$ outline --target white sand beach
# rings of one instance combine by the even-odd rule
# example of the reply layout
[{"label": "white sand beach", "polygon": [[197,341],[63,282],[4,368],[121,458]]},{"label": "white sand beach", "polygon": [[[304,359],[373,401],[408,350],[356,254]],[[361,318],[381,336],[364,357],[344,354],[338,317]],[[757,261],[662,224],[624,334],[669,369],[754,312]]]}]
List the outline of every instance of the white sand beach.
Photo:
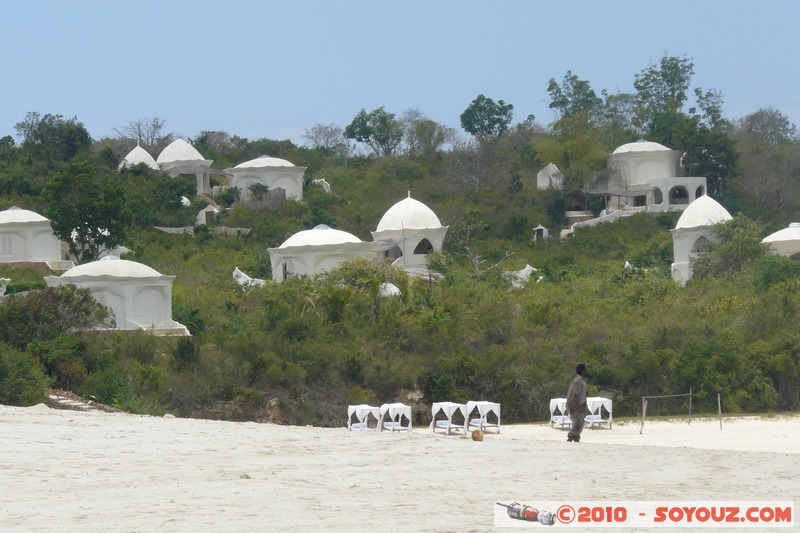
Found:
[{"label": "white sand beach", "polygon": [[800,416],[724,418],[722,431],[718,419],[694,419],[690,426],[684,421],[647,421],[641,436],[638,422],[614,423],[613,429],[585,430],[581,444],[566,443],[566,432],[544,424],[504,425],[499,435],[488,433],[480,443],[459,435],[434,434],[422,426],[409,433],[348,432],[345,427],[332,429],[140,416],[117,413],[54,410],[41,405],[28,408],[0,407],[0,531],[160,531],[494,531],[494,502],[549,500],[663,501],[791,501],[800,505]]}]

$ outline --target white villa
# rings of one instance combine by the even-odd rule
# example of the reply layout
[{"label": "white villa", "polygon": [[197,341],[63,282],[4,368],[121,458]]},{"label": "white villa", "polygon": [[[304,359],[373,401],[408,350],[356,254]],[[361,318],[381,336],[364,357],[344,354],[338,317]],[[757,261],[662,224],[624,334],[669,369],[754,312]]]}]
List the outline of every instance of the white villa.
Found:
[{"label": "white villa", "polygon": [[151,268],[136,262],[120,259],[114,256],[106,256],[100,260],[76,266],[59,276],[49,276],[44,278],[48,286],[63,286],[71,284],[81,288],[88,288],[95,300],[111,309],[115,317],[117,330],[145,330],[160,336],[186,336],[190,334],[186,327],[172,319],[172,287],[175,277],[163,275]]},{"label": "white villa", "polygon": [[408,197],[394,204],[384,215],[378,224],[376,231],[372,232],[373,239],[380,242],[386,258],[391,259],[394,266],[411,267],[427,265],[427,254],[432,251],[441,251],[443,243],[448,227],[442,226],[436,214],[424,204],[410,197],[410,192]]},{"label": "white villa", "polygon": [[715,240],[712,230],[713,225],[733,219],[730,213],[714,199],[705,195],[700,197],[689,205],[678,220],[675,229],[671,230],[673,238],[674,260],[671,266],[672,278],[683,286],[692,278],[693,273],[691,261],[694,257],[703,252],[707,245]]},{"label": "white villa", "polygon": [[686,209],[694,201],[707,193],[707,179],[703,177],[683,177],[681,163],[682,152],[670,149],[658,143],[642,140],[620,146],[608,158],[608,177],[605,185],[586,192],[606,195],[609,209],[656,212]]},{"label": "white villa", "polygon": [[198,194],[211,194],[210,176],[211,172],[210,167],[213,161],[205,159],[193,146],[183,139],[178,139],[166,147],[159,155],[156,161],[159,166],[172,177],[186,177],[195,179]]},{"label": "white villa", "polygon": [[366,258],[371,259],[377,256],[379,244],[374,242],[364,242],[354,235],[347,232],[331,228],[324,224],[320,224],[312,229],[301,231],[293,235],[277,248],[269,248],[273,280],[280,282],[293,275],[313,276],[325,270],[329,270],[336,267],[344,261],[360,258]]},{"label": "white villa", "polygon": [[266,186],[270,192],[279,188],[285,190],[287,199],[303,200],[303,181],[306,167],[299,167],[284,159],[266,156],[261,157],[242,163],[233,168],[224,169],[224,173],[228,178],[228,187],[238,187],[241,191],[241,198],[245,199],[250,197],[250,185],[259,184]]},{"label": "white villa", "polygon": [[14,206],[4,211],[0,211],[0,263],[33,262],[43,262],[55,270],[64,270],[71,267],[72,263],[65,258],[62,242],[54,235],[49,219],[37,213]]}]

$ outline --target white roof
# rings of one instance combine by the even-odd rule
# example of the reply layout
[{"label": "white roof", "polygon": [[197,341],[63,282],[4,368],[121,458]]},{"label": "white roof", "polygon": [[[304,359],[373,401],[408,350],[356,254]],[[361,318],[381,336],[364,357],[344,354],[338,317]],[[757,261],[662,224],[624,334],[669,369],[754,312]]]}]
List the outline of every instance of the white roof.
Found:
[{"label": "white roof", "polygon": [[642,139],[635,142],[625,144],[614,150],[613,154],[627,153],[632,152],[641,152],[664,151],[671,151],[670,149],[658,143],[647,141]]},{"label": "white roof", "polygon": [[159,155],[156,162],[159,164],[169,163],[177,161],[205,161],[202,155],[192,146],[186,141],[182,139],[177,139],[166,147]]},{"label": "white roof", "polygon": [[295,165],[286,160],[274,157],[264,155],[252,160],[244,162],[236,166],[235,168],[252,168],[275,167],[294,167]]},{"label": "white roof", "polygon": [[9,223],[19,223],[48,221],[50,220],[37,213],[14,206],[4,211],[0,211],[0,224]]},{"label": "white roof", "polygon": [[410,197],[410,193],[408,197],[395,204],[384,214],[377,227],[378,232],[386,230],[419,229],[423,229],[438,228],[442,227],[438,218],[432,210],[424,204]]},{"label": "white roof", "polygon": [[159,168],[155,160],[145,149],[138,145],[128,153],[119,165],[118,168],[129,167],[142,163],[153,169],[158,170]]},{"label": "white roof", "polygon": [[88,277],[106,276],[123,277],[136,277],[140,278],[161,277],[160,273],[148,266],[135,262],[121,259],[115,256],[107,256],[97,261],[76,266],[62,274],[62,278],[87,276]]},{"label": "white roof", "polygon": [[285,241],[279,248],[285,248],[298,246],[315,245],[324,245],[348,243],[358,243],[362,242],[359,238],[347,232],[331,228],[324,224],[320,224],[312,229],[298,232]]},{"label": "white roof", "polygon": [[782,229],[766,237],[761,241],[764,243],[795,241],[800,242],[800,223],[794,222],[789,225],[789,227]]},{"label": "white roof", "polygon": [[676,229],[687,228],[692,228],[702,226],[708,226],[727,221],[732,219],[730,213],[720,204],[708,195],[703,195],[689,204],[677,222]]}]

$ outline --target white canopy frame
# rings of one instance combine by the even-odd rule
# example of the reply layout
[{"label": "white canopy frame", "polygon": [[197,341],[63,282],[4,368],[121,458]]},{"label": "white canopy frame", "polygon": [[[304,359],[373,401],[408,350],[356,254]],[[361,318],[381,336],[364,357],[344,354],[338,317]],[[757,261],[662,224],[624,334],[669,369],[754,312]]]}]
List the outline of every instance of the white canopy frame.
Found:
[{"label": "white canopy frame", "polygon": [[[590,427],[593,428],[598,425],[608,424],[609,430],[612,426],[613,420],[613,401],[610,399],[602,397],[588,397],[587,399],[588,413],[586,417],[585,422],[590,424]],[[603,419],[602,415],[603,408],[608,415],[608,419]]]},{"label": "white canopy frame", "polygon": [[[412,416],[411,407],[401,403],[382,404],[379,410],[378,431],[388,430],[393,432],[398,431],[412,431]],[[404,420],[406,423],[404,426]]]},{"label": "white canopy frame", "polygon": [[[374,431],[378,429],[378,425],[380,413],[380,408],[366,404],[361,404],[357,405],[348,405],[348,419],[347,426],[349,431]],[[374,420],[374,427],[370,427],[370,414]]]},{"label": "white canopy frame", "polygon": [[[613,400],[602,397],[587,397],[588,412],[584,421],[592,429],[607,423],[611,429],[613,421]],[[554,398],[550,400],[550,423],[552,428],[558,425],[563,429],[571,426],[572,422],[571,418],[567,412],[566,405],[566,398]],[[607,415],[607,419],[603,419],[603,409]]]},{"label": "white canopy frame", "polygon": [[572,422],[571,417],[567,414],[566,405],[566,398],[554,398],[550,400],[550,423],[552,428],[558,425],[563,429],[571,426]]},{"label": "white canopy frame", "polygon": [[[501,419],[501,404],[487,401],[470,401],[466,403],[467,419],[466,430],[470,430],[473,426],[480,430],[484,430],[488,428],[494,428],[499,434]],[[472,418],[476,409],[478,414],[478,418]]]},{"label": "white canopy frame", "polygon": [[[432,416],[431,428],[434,433],[437,428],[445,430],[448,435],[453,431],[466,431],[467,419],[467,408],[466,404],[450,402],[436,402],[432,404],[431,412]],[[453,415],[460,414],[461,423],[453,423]],[[437,418],[441,414],[446,418],[443,420],[437,420]]]}]

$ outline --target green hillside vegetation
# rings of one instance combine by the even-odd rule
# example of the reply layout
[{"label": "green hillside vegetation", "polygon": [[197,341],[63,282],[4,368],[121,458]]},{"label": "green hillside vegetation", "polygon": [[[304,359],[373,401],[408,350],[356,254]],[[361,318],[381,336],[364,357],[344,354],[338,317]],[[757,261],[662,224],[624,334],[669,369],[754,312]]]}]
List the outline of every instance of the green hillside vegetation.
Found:
[{"label": "green hillside vegetation", "polygon": [[[220,132],[201,132],[192,143],[220,169],[267,153],[307,168],[303,202],[240,201],[228,191],[213,200],[234,207],[191,234],[166,234],[153,226],[190,226],[208,199],[194,195],[194,184],[139,166],[119,172],[116,166],[138,140],[127,136],[93,140],[78,119],[31,113],[18,125],[19,145],[10,137],[0,138],[0,210],[15,205],[47,215],[56,225],[66,212],[78,220],[109,220],[110,244],[122,243],[133,251],[125,256],[173,277],[173,318],[189,327],[191,338],[162,338],[143,332],[81,331],[88,324],[106,324],[110,317],[82,291],[44,288],[45,268],[0,266],[0,277],[13,279],[0,308],[0,404],[29,405],[43,400],[46,387],[62,388],[132,412],[342,426],[348,404],[399,401],[410,391],[422,392],[421,403],[482,399],[502,402],[504,423],[547,420],[550,398],[563,396],[578,362],[586,362],[591,372],[590,394],[614,397],[615,416],[635,415],[643,395],[678,394],[693,390],[699,411],[715,411],[718,392],[727,412],[798,410],[800,402],[800,263],[767,254],[759,239],[791,222],[800,202],[791,190],[800,175],[794,129],[778,111],[761,110],[735,122],[713,114],[713,94],[696,92],[700,110],[644,104],[662,63],[637,75],[639,95],[598,95],[573,73],[547,87],[560,118],[546,129],[530,119],[510,126],[512,105],[477,98],[461,118],[470,142],[416,112],[398,119],[383,109],[360,113],[348,129],[319,125],[307,132],[308,146],[267,139],[250,140]],[[721,241],[696,266],[696,277],[683,289],[670,278],[673,228],[680,214],[640,214],[597,227],[581,228],[564,240],[558,237],[568,206],[589,204],[579,189],[606,165],[601,155],[641,136],[690,152],[693,175],[709,175],[709,188],[736,217],[718,228]],[[235,266],[253,277],[271,280],[268,250],[296,232],[323,223],[369,240],[385,210],[410,193],[430,207],[449,228],[442,253],[431,254],[430,265],[442,280],[408,278],[403,271],[379,262],[353,261],[321,276],[243,288],[231,278]],[[567,177],[564,191],[536,190],[536,172],[554,159]],[[538,270],[523,288],[513,288],[504,273],[530,264]],[[162,131],[143,144],[154,156],[174,137]],[[378,287],[389,280],[402,290],[402,297],[378,298]],[[373,140],[373,154],[353,152],[352,140]],[[533,229],[540,223],[552,231],[549,241],[533,242]],[[228,237],[212,232],[214,225],[249,229]],[[324,177],[334,189],[329,195],[311,180]],[[702,159],[716,149],[732,161]],[[192,200],[191,208],[180,206],[182,194]]]}]

